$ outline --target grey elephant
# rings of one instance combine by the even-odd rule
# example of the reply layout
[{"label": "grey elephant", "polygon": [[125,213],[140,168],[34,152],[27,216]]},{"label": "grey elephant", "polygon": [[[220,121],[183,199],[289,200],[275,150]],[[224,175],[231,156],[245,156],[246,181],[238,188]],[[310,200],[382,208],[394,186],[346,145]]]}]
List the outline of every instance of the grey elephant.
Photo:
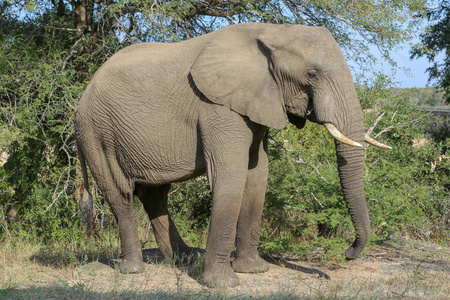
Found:
[{"label": "grey elephant", "polygon": [[[88,221],[92,212],[92,197],[89,193],[86,162],[98,186],[110,206],[119,226],[122,259],[120,270],[125,273],[141,272],[144,267],[140,243],[136,229],[133,204],[134,194],[139,197],[151,221],[158,245],[165,258],[172,259],[174,255],[191,251],[180,236],[168,212],[167,199],[171,183],[184,181],[206,173],[213,197],[212,213],[201,281],[208,286],[226,285],[235,286],[240,282],[235,272],[266,272],[269,266],[258,254],[257,250],[268,171],[267,141],[269,128],[283,129],[288,120],[300,129],[307,120],[325,125],[335,139],[338,168],[342,189],[356,233],[356,240],[346,252],[347,259],[355,259],[369,240],[369,220],[363,185],[363,161],[364,151],[361,144],[366,141],[382,148],[389,148],[365,136],[362,113],[349,68],[337,43],[327,29],[293,25],[280,25],[252,23],[235,25],[178,44],[142,43],[125,48],[113,56],[98,70],[82,96],[75,117],[76,139],[86,190],[79,204]],[[230,264],[230,253],[236,244],[236,258]]]}]

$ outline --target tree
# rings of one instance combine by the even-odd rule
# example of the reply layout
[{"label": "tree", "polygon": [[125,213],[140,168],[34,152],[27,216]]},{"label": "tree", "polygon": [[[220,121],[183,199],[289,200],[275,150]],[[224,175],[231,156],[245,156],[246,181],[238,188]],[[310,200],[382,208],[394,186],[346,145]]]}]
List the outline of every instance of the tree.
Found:
[{"label": "tree", "polygon": [[396,45],[412,38],[417,26],[412,16],[422,11],[425,0],[381,1],[349,1],[337,0],[329,1],[319,0],[307,1],[279,0],[269,1],[241,0],[225,1],[219,0],[197,1],[178,0],[164,1],[147,1],[141,0],[125,1],[103,0],[61,0],[33,1],[11,0],[4,3],[18,11],[25,8],[28,13],[53,15],[53,19],[58,20],[65,18],[70,20],[70,24],[56,24],[46,28],[72,32],[74,43],[80,38],[91,34],[99,44],[112,31],[121,44],[142,41],[177,41],[203,34],[230,24],[246,22],[261,22],[301,24],[313,26],[325,26],[330,29],[343,48],[359,58],[368,54],[368,45],[375,44],[385,56],[389,56],[388,52]]},{"label": "tree", "polygon": [[[426,13],[426,20],[431,23],[426,30],[426,31],[420,34],[421,43],[414,46],[411,52],[411,58],[427,57],[432,66],[426,69],[429,74],[429,81],[436,80],[438,86],[443,89],[446,98],[446,102],[450,104],[450,1],[446,0],[442,0],[437,7],[428,7]],[[443,62],[438,61],[438,55],[442,53],[445,55]]]}]

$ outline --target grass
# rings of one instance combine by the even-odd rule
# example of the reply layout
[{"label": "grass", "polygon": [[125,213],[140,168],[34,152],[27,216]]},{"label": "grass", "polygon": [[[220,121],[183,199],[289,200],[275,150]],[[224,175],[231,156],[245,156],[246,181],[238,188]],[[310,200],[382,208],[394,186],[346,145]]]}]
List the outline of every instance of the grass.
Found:
[{"label": "grass", "polygon": [[0,298],[5,299],[47,299],[51,298],[66,299],[226,299],[230,298],[235,299],[293,299],[297,298],[308,299],[384,299],[388,298],[427,299],[447,299],[448,295],[448,278],[436,278],[424,286],[421,283],[419,287],[413,287],[402,279],[387,281],[374,280],[370,278],[362,281],[354,280],[347,283],[337,283],[330,285],[309,286],[310,291],[298,293],[294,290],[283,290],[262,295],[240,295],[234,291],[215,290],[198,292],[194,291],[175,291],[160,289],[151,292],[147,291],[142,292],[129,289],[102,292],[89,290],[83,285],[79,285],[69,286],[66,284],[54,282],[42,287],[37,286],[33,286],[25,288],[19,288],[10,286],[0,290]]},{"label": "grass", "polygon": [[[413,240],[402,240],[377,241],[367,248],[361,258],[352,262],[337,260],[327,261],[325,256],[318,259],[313,255],[308,259],[286,259],[282,262],[282,257],[273,260],[271,270],[263,274],[240,274],[241,284],[238,288],[210,289],[200,285],[196,280],[201,274],[203,267],[202,258],[190,264],[180,262],[177,266],[164,264],[154,249],[144,250],[144,259],[150,261],[144,273],[133,275],[122,274],[113,266],[114,258],[120,257],[120,245],[114,230],[102,235],[101,239],[63,240],[49,244],[29,240],[16,236],[4,240],[0,246],[0,299],[299,299],[377,299],[396,298],[419,299],[447,299],[450,294],[450,279],[448,275],[450,266],[450,248]],[[155,242],[149,238],[149,232],[140,228],[140,238],[149,242],[143,244],[145,248],[156,248]],[[340,254],[334,252],[330,257],[335,257]],[[329,247],[337,248],[331,241]]]},{"label": "grass", "polygon": [[[378,299],[395,298],[418,299],[446,299],[450,293],[450,283],[447,269],[430,270],[430,264],[448,264],[448,248],[443,252],[424,252],[425,247],[415,245],[387,244],[368,249],[367,257],[350,263],[343,263],[336,269],[331,270],[325,262],[318,263],[297,262],[305,268],[319,268],[329,275],[330,280],[311,274],[273,265],[267,274],[240,274],[242,285],[236,288],[208,289],[198,284],[195,279],[201,272],[201,260],[191,265],[172,266],[161,263],[153,263],[148,265],[144,273],[135,275],[124,275],[104,263],[92,261],[106,257],[118,257],[118,244],[104,250],[94,243],[87,243],[83,249],[74,249],[70,243],[64,247],[38,244],[31,245],[17,239],[14,243],[6,243],[0,247],[0,299],[7,299],[298,299]],[[388,253],[385,259],[370,259],[371,253],[377,253],[381,251]]]}]

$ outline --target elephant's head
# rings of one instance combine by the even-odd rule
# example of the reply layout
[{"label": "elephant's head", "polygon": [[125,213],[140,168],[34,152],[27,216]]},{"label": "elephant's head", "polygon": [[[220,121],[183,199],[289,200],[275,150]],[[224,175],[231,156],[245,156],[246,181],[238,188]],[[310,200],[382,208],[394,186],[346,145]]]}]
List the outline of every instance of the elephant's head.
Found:
[{"label": "elephant's head", "polygon": [[356,231],[356,240],[346,252],[347,259],[354,259],[364,248],[368,241],[370,232],[369,219],[363,185],[363,163],[364,151],[361,145],[364,141],[383,147],[383,145],[365,137],[362,111],[356,93],[350,70],[338,45],[327,29],[302,26],[271,25],[255,23],[231,26],[211,34],[191,69],[191,74],[197,88],[212,102],[226,106],[255,122],[272,128],[283,129],[287,119],[301,129],[307,119],[326,126],[335,139],[339,174],[343,193]]}]

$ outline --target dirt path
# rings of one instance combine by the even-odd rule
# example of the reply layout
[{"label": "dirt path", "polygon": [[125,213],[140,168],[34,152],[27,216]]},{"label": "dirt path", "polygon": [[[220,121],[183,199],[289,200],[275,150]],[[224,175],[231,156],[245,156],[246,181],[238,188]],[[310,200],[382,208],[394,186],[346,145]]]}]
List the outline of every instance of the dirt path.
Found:
[{"label": "dirt path", "polygon": [[162,258],[156,249],[144,250],[144,256],[149,260],[145,272],[135,275],[120,274],[114,266],[114,260],[102,260],[85,264],[81,266],[58,268],[42,265],[37,259],[23,260],[19,275],[17,266],[5,256],[3,265],[0,269],[0,299],[15,299],[39,298],[44,299],[150,299],[184,299],[237,298],[286,299],[299,298],[328,299],[344,298],[367,299],[401,298],[434,299],[450,299],[450,248],[416,241],[389,241],[365,250],[363,257],[354,261],[341,264],[330,262],[323,263],[302,261],[291,258],[281,258],[272,260],[270,270],[263,274],[238,274],[242,284],[236,288],[210,289],[198,284],[196,280],[201,271],[198,264],[182,267],[172,267],[159,262]]}]

